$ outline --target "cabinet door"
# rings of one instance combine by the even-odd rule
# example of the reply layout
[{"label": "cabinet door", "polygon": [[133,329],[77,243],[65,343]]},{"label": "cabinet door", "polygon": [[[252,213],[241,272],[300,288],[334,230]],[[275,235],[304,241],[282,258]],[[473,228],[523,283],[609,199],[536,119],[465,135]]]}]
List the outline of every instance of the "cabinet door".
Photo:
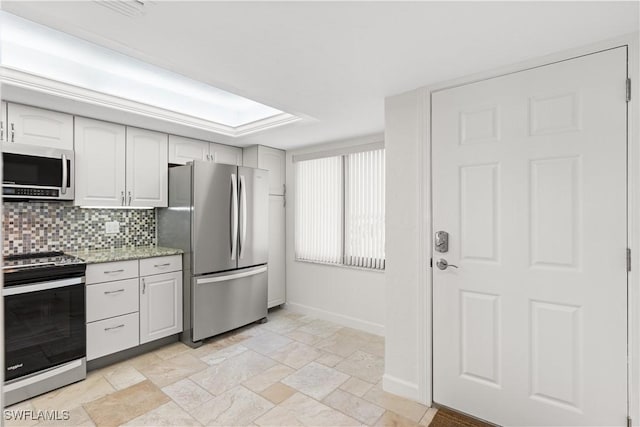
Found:
[{"label": "cabinet door", "polygon": [[76,188],[74,204],[82,206],[123,206],[125,199],[125,127],[121,125],[94,120],[76,116],[75,123],[75,182]]},{"label": "cabinet door", "polygon": [[126,162],[126,206],[149,207],[166,207],[168,203],[168,134],[156,132],[137,128],[127,127]]},{"label": "cabinet door", "polygon": [[285,151],[263,146],[258,146],[258,168],[269,170],[269,194],[284,195],[285,191]]},{"label": "cabinet door", "polygon": [[139,345],[139,322],[138,318],[139,312],[129,314],[93,322],[87,323],[86,328],[86,344],[87,360],[90,361],[106,355],[111,354],[130,348],[135,347]]},{"label": "cabinet door", "polygon": [[268,308],[278,305],[285,303],[285,215],[284,196],[269,195],[269,246],[268,269]]},{"label": "cabinet door", "polygon": [[209,160],[209,143],[207,142],[173,135],[169,135],[169,163],[183,165],[190,161],[197,160]]},{"label": "cabinet door", "polygon": [[217,163],[228,164],[233,165],[242,166],[242,148],[236,147],[220,144],[210,143],[210,150],[211,160]]},{"label": "cabinet door", "polygon": [[182,271],[142,277],[140,281],[140,344],[182,332]]},{"label": "cabinet door", "polygon": [[74,141],[73,137],[73,116],[63,113],[16,104],[11,103],[7,105],[8,115],[8,138],[9,142],[57,148],[61,149],[72,150]]},{"label": "cabinet door", "polygon": [[7,127],[8,129],[7,122],[7,103],[3,101],[1,102],[0,103],[0,142],[6,142],[7,140]]}]

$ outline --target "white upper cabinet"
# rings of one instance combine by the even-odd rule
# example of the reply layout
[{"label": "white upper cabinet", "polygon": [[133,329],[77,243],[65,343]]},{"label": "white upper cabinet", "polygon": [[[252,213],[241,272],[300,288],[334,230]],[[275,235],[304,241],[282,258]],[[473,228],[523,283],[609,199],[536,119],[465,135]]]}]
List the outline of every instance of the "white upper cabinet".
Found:
[{"label": "white upper cabinet", "polygon": [[75,181],[76,187],[75,204],[83,206],[123,206],[125,201],[125,169],[126,149],[125,126],[76,116],[75,123]]},{"label": "white upper cabinet", "polygon": [[209,160],[209,143],[207,142],[188,138],[174,135],[169,135],[169,163],[183,165],[190,161],[197,160]]},{"label": "white upper cabinet", "polygon": [[167,189],[168,185],[168,160],[167,156],[168,146],[168,135],[166,134],[137,128],[127,127],[126,144],[126,190],[127,206],[148,207],[167,207],[168,199]]},{"label": "white upper cabinet", "polygon": [[218,163],[230,164],[242,166],[242,148],[203,141],[174,135],[169,135],[169,163],[183,165],[190,161],[197,160],[212,161]]},{"label": "white upper cabinet", "polygon": [[3,101],[0,104],[0,142],[6,142],[7,140],[7,103]]},{"label": "white upper cabinet", "polygon": [[243,156],[241,148],[220,144],[214,143],[210,143],[210,159],[217,163],[229,164],[233,165],[242,166],[242,158]]},{"label": "white upper cabinet", "polygon": [[286,169],[286,155],[285,151],[260,145],[245,148],[243,155],[244,166],[269,170],[269,194],[274,195],[285,195]]},{"label": "white upper cabinet", "polygon": [[162,207],[167,206],[167,182],[168,178],[167,155],[167,135],[160,133],[76,116],[75,123],[75,171],[76,195],[74,203],[81,206],[95,206],[106,207],[117,206]]},{"label": "white upper cabinet", "polygon": [[73,150],[74,140],[74,133],[73,116],[58,112],[17,104],[9,103],[7,106],[7,142],[43,146],[69,150]]},{"label": "white upper cabinet", "polygon": [[285,151],[264,146],[258,146],[258,160],[259,168],[269,170],[269,193],[275,195],[285,195],[285,162],[286,158]]}]

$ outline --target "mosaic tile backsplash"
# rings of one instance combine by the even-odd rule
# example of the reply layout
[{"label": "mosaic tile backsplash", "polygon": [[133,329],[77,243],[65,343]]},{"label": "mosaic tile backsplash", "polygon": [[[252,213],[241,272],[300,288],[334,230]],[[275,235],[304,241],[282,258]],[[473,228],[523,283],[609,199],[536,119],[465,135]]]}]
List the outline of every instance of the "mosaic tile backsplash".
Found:
[{"label": "mosaic tile backsplash", "polygon": [[[3,256],[30,252],[95,250],[137,246],[156,245],[156,229],[155,213],[153,209],[88,209],[52,202],[43,203],[33,202],[4,202],[3,207]],[[119,234],[106,234],[105,225],[106,221],[117,221],[121,224]]]}]

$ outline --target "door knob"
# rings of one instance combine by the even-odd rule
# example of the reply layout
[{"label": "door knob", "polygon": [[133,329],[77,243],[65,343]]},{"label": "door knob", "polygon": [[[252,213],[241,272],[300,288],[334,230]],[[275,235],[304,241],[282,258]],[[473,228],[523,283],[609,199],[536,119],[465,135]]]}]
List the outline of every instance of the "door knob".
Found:
[{"label": "door knob", "polygon": [[458,268],[458,266],[451,264],[450,264],[444,259],[440,259],[436,262],[436,266],[441,270],[445,270],[449,267]]}]

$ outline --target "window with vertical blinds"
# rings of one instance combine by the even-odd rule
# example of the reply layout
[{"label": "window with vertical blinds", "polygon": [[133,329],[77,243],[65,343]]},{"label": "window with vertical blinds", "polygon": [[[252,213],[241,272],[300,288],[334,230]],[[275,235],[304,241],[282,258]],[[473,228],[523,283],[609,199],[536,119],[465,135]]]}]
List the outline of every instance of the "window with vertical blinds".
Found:
[{"label": "window with vertical blinds", "polygon": [[345,171],[344,175],[345,185],[345,202],[344,264],[367,268],[384,269],[385,263],[384,245],[385,231],[385,188],[385,166],[384,149],[348,154],[345,158]]},{"label": "window with vertical blinds", "polygon": [[384,148],[345,153],[341,155],[295,161],[295,255],[298,260],[337,264],[376,269],[385,269],[384,245],[385,205],[385,153]]},{"label": "window with vertical blinds", "polygon": [[342,255],[342,217],[341,208],[343,196],[342,181],[342,160],[341,156],[336,156],[296,163],[295,204],[295,248],[296,258],[300,260],[314,261],[328,263],[340,263]]}]

